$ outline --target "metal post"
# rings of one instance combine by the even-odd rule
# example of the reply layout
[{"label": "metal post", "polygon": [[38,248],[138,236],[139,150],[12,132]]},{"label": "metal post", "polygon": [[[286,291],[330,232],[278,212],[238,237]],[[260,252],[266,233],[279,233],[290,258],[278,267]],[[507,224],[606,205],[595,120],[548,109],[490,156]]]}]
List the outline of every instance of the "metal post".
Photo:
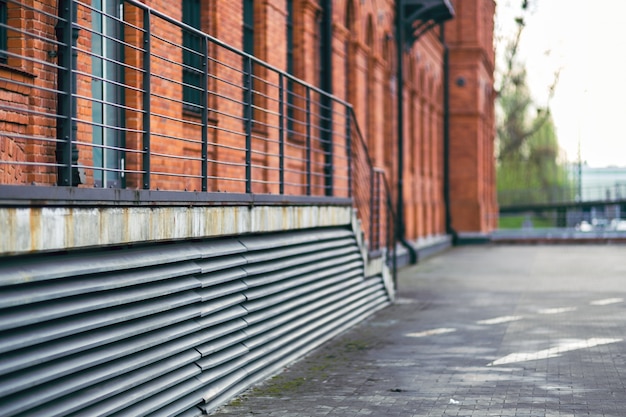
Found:
[{"label": "metal post", "polygon": [[281,195],[284,194],[284,184],[285,180],[284,159],[285,129],[284,128],[285,107],[284,92],[284,77],[283,73],[279,73],[279,192]]},{"label": "metal post", "polygon": [[245,148],[246,193],[252,193],[252,170],[251,161],[252,133],[252,120],[253,114],[252,101],[253,93],[252,70],[252,58],[249,56],[244,56],[244,111],[245,133],[246,137]]},{"label": "metal post", "polygon": [[202,112],[202,165],[201,169],[202,173],[202,191],[208,191],[208,112],[208,84],[209,80],[208,61],[208,41],[206,36],[202,36],[203,58],[203,77]]},{"label": "metal post", "polygon": [[451,204],[451,194],[450,137],[450,85],[449,87],[450,73],[449,48],[445,40],[445,26],[442,22],[440,25],[440,40],[443,46],[443,149],[444,156],[443,165],[443,179],[445,214],[445,225],[446,233],[452,236],[454,244],[456,243],[457,237],[456,233],[452,227]]},{"label": "metal post", "polygon": [[325,195],[330,196],[334,196],[334,182],[333,145],[332,100],[330,96],[332,93],[332,59],[333,55],[332,38],[332,0],[325,0],[322,4],[323,8],[322,25],[321,33],[323,49],[320,57],[325,76],[321,80],[321,86],[325,93],[321,98],[322,138],[325,160]]},{"label": "metal post", "polygon": [[311,171],[312,167],[311,160],[312,156],[311,143],[311,105],[310,88],[306,86],[306,184],[307,182],[306,191],[306,195],[311,195],[312,178]]},{"label": "metal post", "polygon": [[345,141],[347,158],[348,178],[348,197],[351,198],[353,197],[353,174],[352,159],[351,134],[351,108],[348,106],[345,107],[346,113],[345,112],[346,135]]},{"label": "metal post", "polygon": [[396,16],[397,66],[396,70],[397,76],[397,149],[397,179],[397,183],[396,232],[400,241],[404,240],[404,206],[403,193],[404,147],[404,108],[403,93],[404,75],[403,68],[405,39],[403,11],[403,1],[396,1]]},{"label": "metal post", "polygon": [[370,228],[369,233],[370,247],[374,250],[378,248],[374,239],[375,233],[374,235],[375,212],[375,205],[374,196],[376,191],[375,188],[375,178],[374,178],[376,174],[373,166],[370,166]]},{"label": "metal post", "polygon": [[151,174],[151,148],[150,144],[151,138],[151,16],[150,9],[144,9],[144,37],[143,60],[143,68],[144,72],[143,77],[143,136],[142,141],[143,153],[142,157],[143,185],[143,189],[150,189]]}]

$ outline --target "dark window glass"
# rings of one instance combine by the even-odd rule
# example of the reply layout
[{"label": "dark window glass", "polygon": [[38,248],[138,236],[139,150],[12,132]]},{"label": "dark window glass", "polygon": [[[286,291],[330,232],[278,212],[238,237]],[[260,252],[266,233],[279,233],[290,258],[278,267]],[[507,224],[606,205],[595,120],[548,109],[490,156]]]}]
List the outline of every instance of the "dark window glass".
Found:
[{"label": "dark window glass", "polygon": [[244,0],[243,7],[244,5],[243,14],[243,47],[245,52],[251,55],[254,55],[254,4],[253,0]]},{"label": "dark window glass", "polygon": [[[204,56],[202,36],[186,29],[183,33],[183,84],[183,98],[185,109],[197,112],[201,112],[203,90],[203,80],[204,76],[203,63]],[[200,0],[183,0],[183,22],[195,29],[201,30],[201,9]]]},{"label": "dark window glass", "polygon": [[7,22],[7,5],[5,1],[0,1],[0,63],[7,63],[7,56],[5,52],[7,51],[7,30],[6,26]]}]

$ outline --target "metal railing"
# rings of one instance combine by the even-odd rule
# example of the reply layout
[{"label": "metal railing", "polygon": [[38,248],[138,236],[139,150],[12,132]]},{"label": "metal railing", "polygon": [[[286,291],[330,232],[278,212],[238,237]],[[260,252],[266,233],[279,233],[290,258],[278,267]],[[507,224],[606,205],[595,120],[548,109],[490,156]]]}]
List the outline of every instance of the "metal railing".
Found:
[{"label": "metal railing", "polygon": [[498,201],[501,207],[509,207],[537,205],[535,206],[565,203],[590,202],[608,202],[613,201],[617,202],[626,200],[626,183],[615,181],[615,183],[610,185],[573,186],[562,186],[499,190],[498,193]]},{"label": "metal railing", "polygon": [[392,213],[383,172],[373,169],[351,105],[205,33],[134,0],[90,2],[64,0],[34,7],[16,0],[5,1],[7,21],[0,24],[8,40],[0,68],[0,139],[0,200],[14,200],[68,202],[81,199],[89,204],[107,203],[252,203],[305,204],[319,201],[335,204],[355,204],[372,252],[392,246],[394,221],[388,220]]},{"label": "metal railing", "polygon": [[356,121],[356,117],[352,108],[350,108],[351,117],[352,159],[351,163],[354,173],[352,177],[353,185],[353,196],[355,204],[361,214],[360,218],[368,238],[370,251],[380,251],[384,250],[392,254],[396,247],[395,216],[389,185],[386,179],[385,172],[379,168],[375,168],[362,133]]}]

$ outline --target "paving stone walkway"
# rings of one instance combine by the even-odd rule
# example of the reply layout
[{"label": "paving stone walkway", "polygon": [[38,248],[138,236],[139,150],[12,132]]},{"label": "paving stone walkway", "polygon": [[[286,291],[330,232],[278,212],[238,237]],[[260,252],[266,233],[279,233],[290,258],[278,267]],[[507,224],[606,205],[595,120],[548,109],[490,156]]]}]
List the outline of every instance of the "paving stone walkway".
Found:
[{"label": "paving stone walkway", "polygon": [[339,417],[368,416],[522,416],[526,417],[579,416],[626,416],[626,245],[491,246],[487,245],[455,248],[401,271],[397,302],[318,349],[273,378],[251,389],[213,414],[221,417],[254,415],[285,417],[334,416]]}]

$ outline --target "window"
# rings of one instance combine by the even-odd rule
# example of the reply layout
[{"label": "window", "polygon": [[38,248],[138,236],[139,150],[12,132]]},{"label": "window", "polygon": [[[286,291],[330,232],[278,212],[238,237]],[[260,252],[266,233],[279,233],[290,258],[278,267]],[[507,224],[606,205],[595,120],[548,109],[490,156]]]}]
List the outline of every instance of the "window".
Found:
[{"label": "window", "polygon": [[123,31],[123,10],[121,0],[92,0],[92,23],[93,27],[92,44],[92,96],[94,100],[92,104],[94,181],[96,186],[104,188],[119,188],[124,187],[124,154],[121,150],[124,146],[124,90],[121,86],[124,82]]},{"label": "window", "polygon": [[[201,113],[203,102],[203,80],[204,76],[203,63],[204,56],[203,45],[203,39],[199,34],[186,30],[183,33],[183,98],[185,110]],[[201,30],[201,7],[200,0],[183,0],[183,8],[182,21],[193,28]]]},{"label": "window", "polygon": [[251,55],[254,55],[254,0],[244,0],[243,7],[243,51]]},{"label": "window", "polygon": [[7,57],[6,53],[7,49],[7,5],[5,1],[0,1],[0,63],[7,63]]}]

